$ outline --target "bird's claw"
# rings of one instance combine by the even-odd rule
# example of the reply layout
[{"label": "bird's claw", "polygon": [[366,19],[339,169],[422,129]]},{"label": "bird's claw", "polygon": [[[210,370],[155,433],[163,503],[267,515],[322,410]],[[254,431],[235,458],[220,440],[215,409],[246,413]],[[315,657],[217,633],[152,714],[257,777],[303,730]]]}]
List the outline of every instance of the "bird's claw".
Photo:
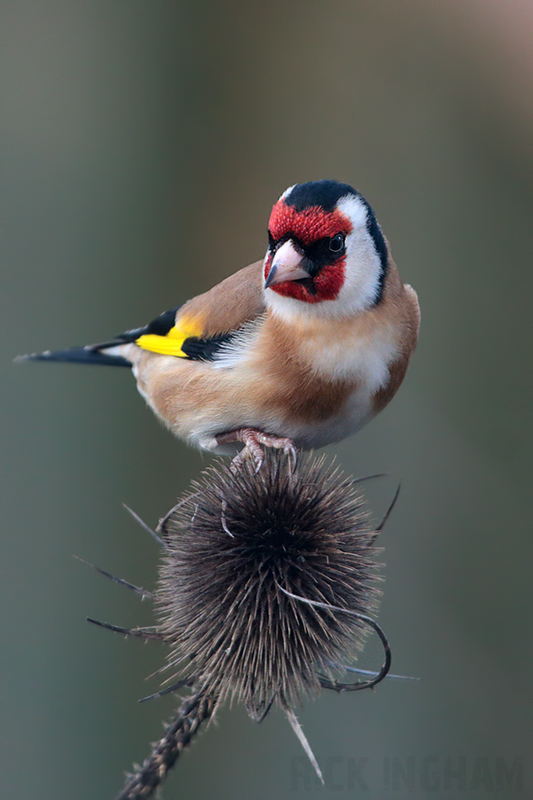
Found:
[{"label": "bird's claw", "polygon": [[293,441],[286,437],[278,437],[259,432],[257,437],[261,445],[275,449],[282,450],[289,460],[290,466],[293,471],[296,469],[298,457],[298,451]]},{"label": "bird's claw", "polygon": [[230,466],[232,472],[238,473],[245,462],[251,459],[255,464],[255,475],[260,471],[265,459],[264,447],[282,450],[288,458],[292,472],[296,469],[298,457],[298,451],[291,439],[268,434],[253,428],[244,428],[217,436],[217,443],[222,444],[234,441],[242,442],[244,446],[240,452],[233,459]]}]

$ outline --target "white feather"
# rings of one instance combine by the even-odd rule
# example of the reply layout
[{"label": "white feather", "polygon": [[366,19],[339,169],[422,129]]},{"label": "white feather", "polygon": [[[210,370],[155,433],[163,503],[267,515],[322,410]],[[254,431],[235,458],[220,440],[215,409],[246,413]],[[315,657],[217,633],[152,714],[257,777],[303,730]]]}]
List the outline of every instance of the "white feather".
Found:
[{"label": "white feather", "polygon": [[253,351],[260,328],[264,322],[264,316],[262,315],[255,320],[245,323],[232,337],[231,341],[223,345],[215,355],[213,361],[213,367],[217,369],[229,369],[234,368],[239,365],[248,360]]}]

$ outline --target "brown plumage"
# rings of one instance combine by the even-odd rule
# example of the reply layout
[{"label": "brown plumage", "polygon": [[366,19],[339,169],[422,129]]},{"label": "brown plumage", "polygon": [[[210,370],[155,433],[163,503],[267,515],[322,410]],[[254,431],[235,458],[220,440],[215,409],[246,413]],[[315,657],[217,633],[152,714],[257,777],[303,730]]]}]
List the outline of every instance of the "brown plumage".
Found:
[{"label": "brown plumage", "polygon": [[174,311],[165,313],[145,327],[100,345],[32,356],[39,359],[132,365],[138,388],[156,414],[174,434],[203,449],[224,453],[233,438],[260,463],[263,446],[310,449],[338,441],[361,428],[388,404],[400,386],[418,338],[419,310],[416,292],[401,281],[387,243],[369,205],[352,187],[332,181],[322,181],[290,187],[274,206],[269,225],[270,246],[264,261],[251,264]]},{"label": "brown plumage", "polygon": [[262,292],[263,276],[263,261],[256,262],[236,272],[207,291],[187,301],[177,312],[176,319],[191,318],[200,319],[202,326],[202,336],[208,338],[234,331],[247,322],[255,319],[265,312],[265,305]]}]

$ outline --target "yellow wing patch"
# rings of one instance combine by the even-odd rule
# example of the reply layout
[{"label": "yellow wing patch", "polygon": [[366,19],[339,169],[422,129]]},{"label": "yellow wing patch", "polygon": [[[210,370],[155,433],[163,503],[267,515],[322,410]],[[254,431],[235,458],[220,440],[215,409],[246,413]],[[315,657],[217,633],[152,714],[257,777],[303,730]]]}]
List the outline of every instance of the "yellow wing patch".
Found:
[{"label": "yellow wing patch", "polygon": [[146,334],[142,335],[136,340],[136,344],[143,349],[156,353],[178,357],[188,357],[182,350],[182,346],[186,339],[191,338],[202,338],[203,326],[198,319],[189,319],[185,318],[179,320],[177,324],[164,336],[153,334]]}]

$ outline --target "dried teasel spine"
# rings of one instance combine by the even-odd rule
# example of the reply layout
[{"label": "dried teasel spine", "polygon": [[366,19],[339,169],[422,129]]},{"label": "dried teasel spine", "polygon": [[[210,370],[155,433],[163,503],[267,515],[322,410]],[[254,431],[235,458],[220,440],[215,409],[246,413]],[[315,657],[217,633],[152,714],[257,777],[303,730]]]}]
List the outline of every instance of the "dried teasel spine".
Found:
[{"label": "dried teasel spine", "polygon": [[228,696],[244,703],[253,717],[260,717],[273,701],[288,709],[332,678],[332,665],[352,660],[362,645],[367,628],[364,619],[376,610],[376,528],[372,527],[356,481],[346,477],[323,458],[307,458],[294,470],[289,460],[271,452],[258,474],[252,464],[247,464],[236,474],[223,464],[208,468],[160,528],[165,548],[156,600],[159,611],[159,626],[171,646],[169,666],[177,672],[185,662],[199,682],[209,685],[222,702]]}]

